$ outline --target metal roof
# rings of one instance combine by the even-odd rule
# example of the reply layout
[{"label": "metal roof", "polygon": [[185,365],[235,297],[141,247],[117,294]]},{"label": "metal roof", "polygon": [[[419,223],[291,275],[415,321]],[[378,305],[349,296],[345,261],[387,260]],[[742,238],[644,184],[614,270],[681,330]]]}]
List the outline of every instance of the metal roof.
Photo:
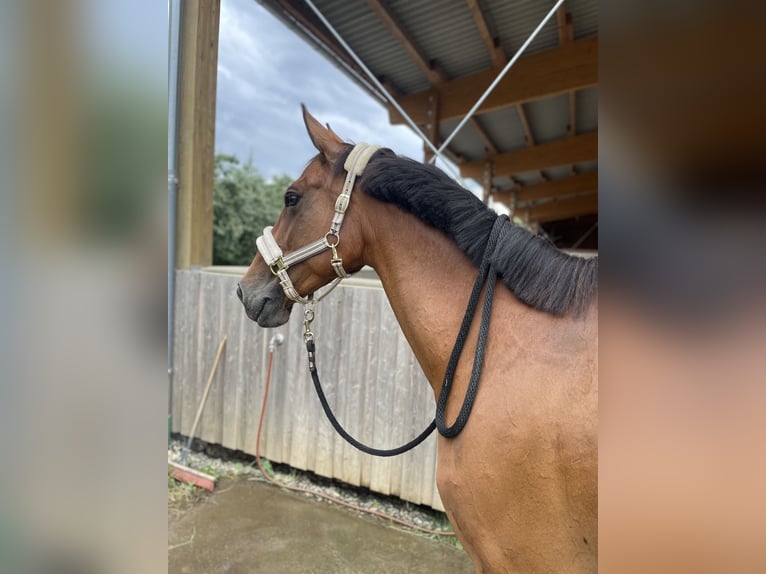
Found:
[{"label": "metal roof", "polygon": [[[494,200],[509,203],[517,214],[540,224],[562,247],[577,241],[577,218],[583,216],[583,225],[590,229],[598,207],[594,201],[572,201],[580,196],[597,193],[596,177],[576,179],[572,176],[597,171],[596,138],[580,136],[598,131],[597,51],[595,43],[587,41],[598,32],[598,4],[596,0],[566,0],[559,13],[544,26],[514,67],[523,67],[525,57],[540,55],[521,73],[533,74],[540,85],[552,84],[551,93],[522,94],[514,101],[496,103],[486,110],[480,109],[475,121],[466,125],[450,144],[449,152],[463,170],[486,186],[487,180],[477,176],[477,162],[490,162],[495,172],[489,192]],[[503,57],[510,58],[554,5],[554,0],[355,0],[313,0],[316,6],[372,72],[389,88],[408,112],[424,108],[419,99],[427,89],[438,94],[440,115],[445,110],[444,101],[458,97],[475,101],[474,92],[480,94],[499,69]],[[351,74],[374,98],[383,98],[302,0],[257,0]],[[555,58],[573,58],[572,90],[561,88],[561,71],[534,70],[532,64],[549,54],[548,64]],[[459,113],[441,118],[436,133],[442,142],[462,119]],[[569,220],[560,228],[568,230],[569,237],[556,237],[556,216]],[[533,193],[521,193],[527,187],[560,180],[557,186],[532,187]],[[523,152],[525,160],[518,164],[509,152]],[[587,66],[591,79],[580,81],[582,67]],[[514,82],[513,67],[500,86]],[[576,55],[565,51],[568,45],[580,47]],[[482,24],[489,30],[489,37],[481,33]],[[585,245],[595,246],[595,235]],[[556,194],[545,198],[548,187]],[[562,201],[553,209],[544,205]],[[426,123],[422,114],[417,123]],[[573,110],[574,130],[570,130]],[[452,84],[462,78],[464,84]],[[527,195],[535,199],[519,200]]]}]

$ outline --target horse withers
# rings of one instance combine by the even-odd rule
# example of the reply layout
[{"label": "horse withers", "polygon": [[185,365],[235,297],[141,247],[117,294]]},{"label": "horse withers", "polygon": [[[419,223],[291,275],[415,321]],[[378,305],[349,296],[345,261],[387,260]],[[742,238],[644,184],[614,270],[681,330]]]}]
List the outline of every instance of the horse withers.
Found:
[{"label": "horse withers", "polygon": [[[437,484],[446,512],[458,537],[479,572],[592,572],[597,571],[597,262],[565,254],[546,241],[507,221],[502,240],[491,254],[498,277],[479,389],[467,424],[458,437],[438,439]],[[327,245],[277,275],[281,266],[256,255],[237,289],[248,316],[262,327],[275,327],[286,323],[295,302],[334,280],[339,273],[337,260],[349,275],[367,265],[376,269],[399,324],[438,398],[451,352],[496,214],[438,169],[396,155],[388,149],[374,150],[343,207],[342,228],[332,231],[349,166],[347,161],[353,148],[303,110],[309,136],[318,152],[298,179],[285,190],[285,207],[268,235],[285,254],[324,241]],[[446,411],[447,420],[455,420],[468,385],[480,320],[477,316],[471,325]]]}]

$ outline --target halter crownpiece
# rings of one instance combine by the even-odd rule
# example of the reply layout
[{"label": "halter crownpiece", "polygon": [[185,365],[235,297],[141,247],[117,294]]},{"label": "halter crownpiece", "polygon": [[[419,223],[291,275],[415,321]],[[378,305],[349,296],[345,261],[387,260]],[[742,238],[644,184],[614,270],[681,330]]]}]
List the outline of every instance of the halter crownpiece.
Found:
[{"label": "halter crownpiece", "polygon": [[340,231],[350,200],[356,177],[360,176],[370,159],[380,146],[363,143],[359,143],[350,152],[344,164],[347,174],[341,192],[336,200],[334,214],[329,230],[322,238],[285,255],[273,237],[272,226],[264,227],[263,234],[255,240],[257,248],[273,274],[278,278],[286,297],[295,302],[306,304],[310,301],[309,297],[302,297],[295,288],[287,272],[290,266],[297,264],[328,250],[332,251],[331,265],[337,276],[330,287],[330,291],[344,278],[348,276],[337,253],[337,247],[340,241]]}]

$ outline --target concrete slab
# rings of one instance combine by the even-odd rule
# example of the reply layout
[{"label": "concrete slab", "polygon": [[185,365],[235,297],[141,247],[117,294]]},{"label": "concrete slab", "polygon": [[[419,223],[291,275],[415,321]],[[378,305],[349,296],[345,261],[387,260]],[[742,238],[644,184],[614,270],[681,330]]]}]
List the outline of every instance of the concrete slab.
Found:
[{"label": "concrete slab", "polygon": [[331,506],[260,482],[245,479],[227,480],[223,479],[213,494],[202,503],[194,505],[169,523],[168,573],[172,574],[265,573],[304,573],[317,574],[474,573],[474,568],[464,551],[446,543],[391,528],[375,517],[361,517],[344,508]]}]

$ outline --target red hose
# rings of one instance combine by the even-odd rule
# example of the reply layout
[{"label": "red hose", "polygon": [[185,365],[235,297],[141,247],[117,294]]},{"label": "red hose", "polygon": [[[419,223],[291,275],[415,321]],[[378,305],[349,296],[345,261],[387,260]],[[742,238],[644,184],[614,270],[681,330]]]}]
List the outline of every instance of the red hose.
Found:
[{"label": "red hose", "polygon": [[264,418],[270,384],[274,351],[269,352],[269,358],[266,379],[257,432],[256,443],[256,459],[257,465],[260,471],[268,481],[282,488],[293,491],[306,493],[323,498],[332,502],[355,510],[373,515],[425,533],[443,536],[455,536],[455,532],[450,532],[438,531],[422,527],[406,521],[393,517],[381,512],[365,508],[349,503],[326,494],[313,491],[305,488],[288,485],[280,482],[266,472],[262,464],[260,454],[260,441],[262,426]]}]

